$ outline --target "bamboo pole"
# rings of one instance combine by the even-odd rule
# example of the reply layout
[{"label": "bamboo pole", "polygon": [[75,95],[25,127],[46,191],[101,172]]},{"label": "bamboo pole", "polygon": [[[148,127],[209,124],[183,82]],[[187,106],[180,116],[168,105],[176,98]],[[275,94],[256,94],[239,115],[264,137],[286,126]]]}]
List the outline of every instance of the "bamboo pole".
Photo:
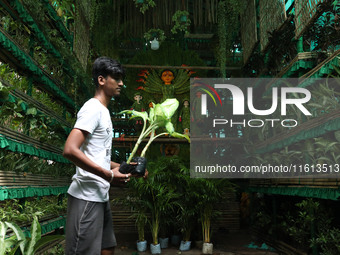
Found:
[{"label": "bamboo pole", "polygon": [[[150,65],[146,65],[128,64],[124,64],[123,67],[126,68],[138,68],[157,69],[185,69],[204,70],[218,70],[221,68],[219,67],[198,66],[168,66]],[[226,70],[239,70],[242,68],[240,67],[234,67],[228,66],[230,67],[226,67]]]}]

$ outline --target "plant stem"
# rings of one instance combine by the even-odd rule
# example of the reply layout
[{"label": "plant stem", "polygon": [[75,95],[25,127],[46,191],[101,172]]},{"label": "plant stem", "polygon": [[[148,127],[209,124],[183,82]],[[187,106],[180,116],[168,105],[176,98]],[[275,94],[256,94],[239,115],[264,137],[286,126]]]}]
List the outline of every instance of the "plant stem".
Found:
[{"label": "plant stem", "polygon": [[142,141],[142,139],[146,137],[149,133],[150,131],[154,129],[155,125],[150,125],[146,130],[146,121],[144,121],[144,123],[142,131],[135,145],[133,150],[130,155],[126,163],[129,164],[131,161],[137,150],[139,146]]},{"label": "plant stem", "polygon": [[155,130],[153,130],[151,134],[151,136],[148,142],[144,148],[141,154],[141,157],[144,157],[146,152],[148,148],[152,142],[154,140],[158,137],[166,134],[169,134],[165,132],[157,135],[158,136],[154,136],[155,134]]}]

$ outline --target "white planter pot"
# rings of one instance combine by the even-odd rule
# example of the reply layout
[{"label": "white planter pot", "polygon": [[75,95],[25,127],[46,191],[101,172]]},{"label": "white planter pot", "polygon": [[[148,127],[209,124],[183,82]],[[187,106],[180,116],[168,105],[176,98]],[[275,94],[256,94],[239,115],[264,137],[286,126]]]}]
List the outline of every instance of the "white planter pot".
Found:
[{"label": "white planter pot", "polygon": [[159,241],[161,249],[163,249],[168,248],[169,238],[159,238]]},{"label": "white planter pot", "polygon": [[155,244],[150,244],[151,255],[152,254],[161,254],[161,249],[160,244],[154,245]]},{"label": "white planter pot", "polygon": [[202,252],[204,254],[213,254],[213,244],[211,243],[203,243]]},{"label": "white planter pot", "polygon": [[142,252],[146,251],[147,247],[147,241],[145,240],[143,241],[137,241],[137,251]]},{"label": "white planter pot", "polygon": [[190,250],[191,245],[191,241],[181,241],[181,243],[179,249],[181,251],[186,251]]}]

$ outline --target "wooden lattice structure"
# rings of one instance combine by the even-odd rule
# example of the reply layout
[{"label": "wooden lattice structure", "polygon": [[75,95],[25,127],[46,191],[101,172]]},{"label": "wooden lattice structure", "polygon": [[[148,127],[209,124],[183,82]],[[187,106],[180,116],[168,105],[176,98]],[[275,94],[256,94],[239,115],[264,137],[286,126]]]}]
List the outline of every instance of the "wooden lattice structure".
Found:
[{"label": "wooden lattice structure", "polygon": [[258,40],[257,35],[256,13],[256,5],[255,0],[251,0],[249,1],[248,2],[247,7],[245,11],[241,17],[241,33],[242,39],[243,53],[243,57],[244,63],[248,63],[247,62]]},{"label": "wooden lattice structure", "polygon": [[260,37],[261,51],[265,50],[269,42],[269,33],[270,33],[277,29],[283,24],[287,17],[286,14],[285,9],[285,5],[284,1],[280,0],[260,0],[259,4],[260,10]]},{"label": "wooden lattice structure", "polygon": [[77,15],[75,15],[75,24],[74,39],[74,43],[73,48],[75,53],[84,69],[86,71],[88,53],[89,53],[90,40],[90,36],[91,12],[91,6],[92,0],[81,0],[83,1],[78,0],[76,3],[76,9]]},{"label": "wooden lattice structure", "polygon": [[295,31],[295,35],[296,39],[300,37],[310,24],[319,16],[318,9],[319,8],[317,8],[319,4],[324,2],[327,0],[296,0],[295,3],[295,24],[296,28]]}]

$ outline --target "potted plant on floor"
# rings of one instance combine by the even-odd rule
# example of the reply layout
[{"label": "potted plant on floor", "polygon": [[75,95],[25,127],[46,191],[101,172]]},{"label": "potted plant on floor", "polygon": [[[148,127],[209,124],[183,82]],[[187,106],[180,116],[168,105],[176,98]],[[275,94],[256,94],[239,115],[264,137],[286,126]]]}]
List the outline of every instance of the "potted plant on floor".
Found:
[{"label": "potted plant on floor", "polygon": [[224,195],[227,190],[232,190],[232,184],[228,180],[222,179],[196,179],[196,181],[193,185],[193,191],[197,197],[197,207],[199,210],[203,236],[203,241],[202,254],[213,254],[213,245],[211,242],[211,219],[220,213],[216,210],[216,205],[220,202]]},{"label": "potted plant on floor", "polygon": [[177,196],[178,196],[171,187],[170,187],[163,181],[165,177],[162,173],[159,172],[159,169],[155,168],[153,162],[150,162],[149,171],[149,175],[147,179],[136,179],[135,181],[138,186],[138,190],[141,190],[143,195],[143,199],[148,202],[145,204],[147,213],[150,214],[150,219],[149,221],[151,230],[152,238],[152,243],[150,244],[151,254],[161,254],[161,249],[158,241],[161,219],[162,221],[162,216],[168,212],[173,210]]},{"label": "potted plant on floor", "polygon": [[193,192],[194,190],[197,179],[193,178],[190,178],[190,174],[189,169],[183,166],[180,171],[181,175],[181,179],[179,183],[179,190],[180,194],[185,194],[185,196],[180,196],[179,200],[180,206],[180,210],[177,216],[177,221],[181,229],[183,240],[181,241],[179,249],[182,251],[190,250],[191,244],[191,233],[194,225],[197,220],[198,214],[198,210],[197,203],[198,203],[196,194]]},{"label": "potted plant on floor", "polygon": [[146,251],[147,247],[147,242],[145,239],[145,227],[148,221],[147,213],[147,209],[149,201],[148,202],[147,195],[143,187],[144,179],[139,179],[133,178],[128,184],[128,194],[126,198],[122,199],[118,199],[118,201],[130,208],[134,213],[130,216],[135,219],[138,235],[137,245],[137,249],[140,253]]},{"label": "potted plant on floor", "polygon": [[145,239],[145,225],[146,225],[148,220],[146,215],[145,212],[141,211],[140,210],[136,216],[136,223],[138,232],[137,249],[139,252],[143,252],[146,251],[147,247],[147,242]]},{"label": "potted plant on floor", "polygon": [[148,178],[147,183],[147,187],[149,190],[151,197],[150,205],[151,217],[151,229],[153,240],[153,244],[151,244],[151,251],[154,251],[153,254],[160,254],[160,244],[158,244],[158,237],[160,224],[162,215],[166,214],[166,212],[173,210],[174,205],[174,201],[176,200],[177,195],[172,188],[166,186],[157,175],[157,172],[155,175]]}]

